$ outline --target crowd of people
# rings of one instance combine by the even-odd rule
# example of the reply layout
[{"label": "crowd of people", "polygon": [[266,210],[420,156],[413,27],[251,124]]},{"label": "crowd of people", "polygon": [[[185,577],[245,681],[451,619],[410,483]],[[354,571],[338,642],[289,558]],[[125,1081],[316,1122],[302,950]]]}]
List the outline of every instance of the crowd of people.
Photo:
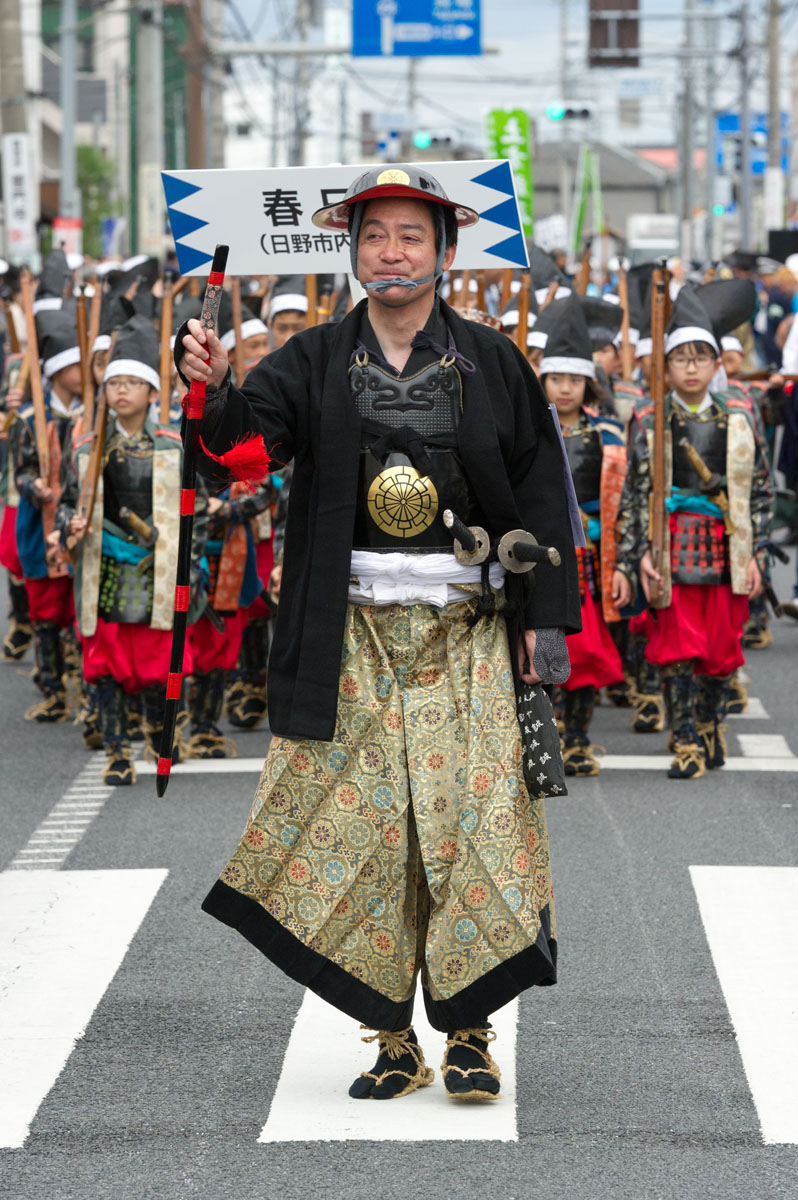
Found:
[{"label": "crowd of people", "polygon": [[[32,722],[79,720],[85,745],[106,751],[105,782],[134,783],[134,741],[158,757],[168,691],[182,692],[168,658],[175,612],[188,613],[185,696],[173,758],[235,753],[219,719],[246,730],[268,718],[272,739],[242,839],[202,905],[289,974],[371,1030],[378,1058],[349,1088],[354,1099],[395,1100],[433,1082],[411,1022],[419,976],[430,1024],[448,1034],[441,1074],[450,1097],[490,1101],[501,1091],[489,1016],[527,988],[556,983],[557,938],[544,800],[602,768],[590,727],[598,696],[629,712],[636,733],[669,736],[671,780],[694,781],[725,764],[725,716],[745,704],[744,651],[769,645],[771,612],[798,619],[796,599],[778,600],[769,577],[778,524],[794,539],[798,433],[792,341],[798,334],[785,267],[741,254],[701,271],[646,263],[594,284],[587,255],[576,273],[532,244],[528,271],[455,271],[458,231],[480,220],[420,164],[366,170],[313,224],[350,235],[351,276],[340,279],[232,280],[213,331],[194,285],[145,258],[83,272],[58,249],[47,257],[33,297],[30,279],[7,271],[3,510],[0,559],[8,574],[11,615],[3,656],[18,663],[34,645]],[[260,437],[272,460],[254,479],[231,476],[233,454]],[[181,404],[191,384],[206,391],[197,440],[183,448]],[[176,587],[180,517],[194,509],[193,540]],[[197,491],[180,477],[184,452],[196,456]]]},{"label": "crowd of people", "polygon": [[[670,431],[666,559],[655,570],[650,551],[652,408],[651,281],[655,263],[625,273],[626,320],[613,271],[599,287],[568,272],[565,257],[530,244],[530,271],[446,272],[439,294],[462,316],[500,329],[522,349],[559,418],[586,544],[578,552],[583,631],[567,637],[571,676],[553,691],[567,775],[594,775],[601,767],[589,728],[597,699],[631,710],[632,727],[639,733],[670,731],[674,778],[695,778],[724,762],[726,713],[745,706],[744,649],[764,649],[772,642],[768,594],[774,508],[786,542],[795,539],[794,489],[798,483],[798,415],[793,374],[798,366],[797,267],[740,253],[691,273],[672,262],[667,285],[670,313],[665,346]],[[56,249],[47,256],[31,300],[35,346],[29,343],[18,268],[5,272],[1,558],[8,580],[9,628],[2,651],[7,661],[22,661],[33,647],[32,684],[40,696],[25,715],[39,724],[75,719],[87,747],[106,751],[108,783],[132,784],[136,741],[158,755],[171,634],[181,461],[180,404],[187,387],[170,358],[166,405],[163,344],[201,310],[200,281],[180,279],[173,264],[141,256],[124,262],[83,263]],[[220,726],[223,712],[234,729],[253,729],[266,719],[269,625],[279,599],[281,550],[292,464],[274,463],[275,469],[254,489],[236,482],[215,493],[202,484],[194,533],[186,670],[191,682],[184,698],[174,756],[218,757],[235,753],[235,743]],[[224,294],[217,332],[241,384],[254,365],[311,324],[340,321],[352,305],[347,278],[319,277],[310,293],[320,301],[310,312],[304,277],[241,280],[242,313],[235,322],[229,289]],[[86,497],[100,397],[107,421],[89,514]],[[101,294],[101,320],[91,345],[79,333],[78,308]],[[31,354],[38,360],[46,427],[46,464],[32,396]],[[654,590],[670,598],[663,608],[648,605]],[[777,608],[798,619],[795,596]],[[175,291],[164,328],[164,290]]]}]

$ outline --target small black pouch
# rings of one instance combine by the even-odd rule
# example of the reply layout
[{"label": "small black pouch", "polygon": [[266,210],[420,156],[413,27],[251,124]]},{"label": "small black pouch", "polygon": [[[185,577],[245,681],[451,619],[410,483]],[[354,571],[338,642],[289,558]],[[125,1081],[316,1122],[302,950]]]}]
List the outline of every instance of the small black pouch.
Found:
[{"label": "small black pouch", "polygon": [[521,734],[524,779],[531,798],[537,798],[567,795],[560,740],[553,708],[542,684],[527,684],[518,679],[517,684],[517,712]]}]

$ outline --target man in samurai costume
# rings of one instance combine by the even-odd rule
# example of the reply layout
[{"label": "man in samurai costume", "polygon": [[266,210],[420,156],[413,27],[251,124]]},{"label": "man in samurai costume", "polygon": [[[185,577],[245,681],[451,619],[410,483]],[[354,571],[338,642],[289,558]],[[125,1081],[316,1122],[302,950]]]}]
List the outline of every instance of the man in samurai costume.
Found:
[{"label": "man in samurai costume", "polygon": [[[301,332],[253,369],[241,391],[230,388],[223,347],[192,321],[175,351],[180,370],[211,385],[201,438],[217,458],[252,432],[294,464],[279,608],[269,665],[269,718],[274,736],[242,842],[203,904],[207,911],[239,931],[287,973],[372,1030],[380,1048],[375,1067],[352,1084],[351,1096],[389,1100],[433,1081],[410,1022],[419,972],[431,1025],[449,1034],[442,1076],[451,1096],[493,1096],[499,1092],[500,1073],[490,1053],[489,1015],[528,987],[555,982],[556,944],[548,845],[543,807],[525,791],[514,679],[561,681],[568,673],[564,634],[579,628],[579,595],[566,476],[556,423],[524,358],[502,333],[461,319],[435,295],[436,282],[454,260],[457,230],[477,221],[476,212],[453,203],[423,167],[372,168],[350,187],[342,202],[313,214],[320,228],[350,231],[352,269],[368,294],[342,321]],[[562,553],[562,566],[540,565],[505,588],[501,565],[461,566],[441,517],[447,507],[494,538],[523,528]],[[206,457],[201,469],[219,479],[218,464]]]}]

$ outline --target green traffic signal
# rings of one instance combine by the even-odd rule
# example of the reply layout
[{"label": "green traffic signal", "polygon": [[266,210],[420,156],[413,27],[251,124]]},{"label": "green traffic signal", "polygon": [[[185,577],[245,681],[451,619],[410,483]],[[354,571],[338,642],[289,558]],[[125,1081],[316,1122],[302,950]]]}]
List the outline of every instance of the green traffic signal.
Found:
[{"label": "green traffic signal", "polygon": [[432,137],[427,131],[417,131],[413,136],[413,146],[419,149],[425,149],[429,148],[432,142]]},{"label": "green traffic signal", "polygon": [[547,118],[552,121],[559,121],[564,119],[566,111],[565,105],[552,103],[547,105],[545,110]]},{"label": "green traffic signal", "polygon": [[722,216],[726,213],[725,205],[718,203],[713,206],[713,216]]}]

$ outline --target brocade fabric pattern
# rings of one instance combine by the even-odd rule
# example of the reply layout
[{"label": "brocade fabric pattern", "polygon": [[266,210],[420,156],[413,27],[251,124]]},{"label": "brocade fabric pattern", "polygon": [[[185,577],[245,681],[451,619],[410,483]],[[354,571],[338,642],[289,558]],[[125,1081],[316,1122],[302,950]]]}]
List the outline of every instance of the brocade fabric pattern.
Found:
[{"label": "brocade fabric pattern", "polygon": [[437,609],[427,605],[374,607],[349,605],[345,625],[336,732],[333,741],[273,739],[241,843],[220,877],[225,884],[255,901],[297,939],[389,999],[402,1002],[414,993],[418,971],[433,1000],[448,999],[535,943],[541,928],[540,911],[547,907],[556,938],[548,845],[543,802],[531,800],[523,780],[520,735],[505,623],[502,615],[468,626],[474,599]]}]

